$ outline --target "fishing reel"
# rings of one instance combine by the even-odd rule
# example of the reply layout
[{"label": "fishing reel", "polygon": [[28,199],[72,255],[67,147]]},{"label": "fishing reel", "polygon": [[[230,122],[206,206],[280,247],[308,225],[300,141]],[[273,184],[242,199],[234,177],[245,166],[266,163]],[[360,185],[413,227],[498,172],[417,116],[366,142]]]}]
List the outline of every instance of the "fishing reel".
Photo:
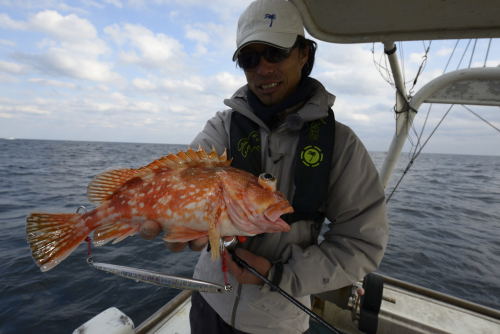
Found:
[{"label": "fishing reel", "polygon": [[376,334],[378,327],[378,315],[380,311],[382,300],[386,298],[383,297],[383,288],[384,282],[383,277],[374,273],[370,273],[364,277],[362,285],[364,292],[364,294],[360,296],[357,292],[359,285],[353,285],[351,288],[351,295],[348,302],[348,307],[351,311],[351,317],[353,322],[358,320],[358,329],[363,332],[369,334]]}]

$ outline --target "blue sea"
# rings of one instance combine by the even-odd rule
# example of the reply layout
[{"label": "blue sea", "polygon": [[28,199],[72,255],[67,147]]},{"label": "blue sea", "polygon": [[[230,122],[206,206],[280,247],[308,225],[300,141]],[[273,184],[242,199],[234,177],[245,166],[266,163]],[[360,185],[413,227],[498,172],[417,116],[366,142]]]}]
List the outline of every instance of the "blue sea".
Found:
[{"label": "blue sea", "polygon": [[[180,291],[136,282],[95,270],[86,264],[87,244],[82,244],[60,265],[48,272],[42,273],[32,260],[25,235],[25,218],[30,211],[73,212],[82,205],[92,209],[86,197],[86,187],[95,175],[111,167],[127,167],[138,168],[171,151],[186,149],[185,145],[26,140],[0,140],[0,333],[69,333],[105,309],[115,306],[131,317],[137,326],[176,295]],[[378,272],[393,277],[500,310],[500,157],[433,154],[421,154],[388,204],[390,238],[386,254]],[[198,254],[187,250],[180,253],[172,253],[166,250],[160,237],[148,242],[135,235],[115,245],[110,244],[91,250],[95,261],[153,270],[180,276],[191,277]],[[408,157],[403,154],[388,188],[390,192],[408,163]],[[381,167],[385,156],[384,152],[370,152],[377,169]]]}]

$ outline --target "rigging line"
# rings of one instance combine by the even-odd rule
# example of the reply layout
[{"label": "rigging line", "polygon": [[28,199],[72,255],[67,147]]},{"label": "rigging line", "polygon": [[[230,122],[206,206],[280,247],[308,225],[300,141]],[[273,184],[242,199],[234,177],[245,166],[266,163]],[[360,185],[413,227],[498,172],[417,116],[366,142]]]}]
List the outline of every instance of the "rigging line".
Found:
[{"label": "rigging line", "polygon": [[443,72],[443,74],[445,73],[448,66],[453,56],[457,46],[460,40],[461,39],[458,39],[452,52],[452,54],[451,54],[446,66]]},{"label": "rigging line", "polygon": [[432,41],[430,41],[428,46],[429,47],[425,48],[425,44],[423,40],[424,50],[425,53],[423,57],[422,58],[422,62],[419,68],[414,80],[413,79],[413,84],[409,91],[408,95],[411,96],[413,92],[413,90],[421,73],[423,72],[426,66],[428,55]]},{"label": "rigging line", "polygon": [[471,41],[471,39],[469,39],[469,41],[467,45],[466,49],[465,49],[461,59],[457,67],[457,71],[458,70],[465,55],[465,53],[466,53]]},{"label": "rigging line", "polygon": [[435,128],[429,136],[425,142],[422,146],[418,153],[416,157],[420,154],[422,150],[425,146],[431,137],[435,132],[443,121],[447,115],[454,105],[453,103],[439,122]]},{"label": "rigging line", "polygon": [[468,68],[470,68],[472,61],[476,45],[477,41],[477,39],[475,39],[475,41],[472,52]]},{"label": "rigging line", "polygon": [[454,104],[450,106],[450,107],[437,125],[420,149],[411,159],[401,177],[389,196],[386,201],[387,204],[392,197],[394,193],[399,186],[402,180],[406,174],[413,164],[415,160],[420,154],[422,150],[440,125],[443,121],[454,105]]},{"label": "rigging line", "polygon": [[[427,121],[430,114],[431,109],[433,105],[432,102],[429,106],[426,116],[425,120],[419,135],[416,134],[416,131],[414,130],[416,135],[417,135],[417,142],[415,146],[415,150],[412,155],[411,149],[410,152],[410,157],[415,157],[417,151],[420,145],[421,139],[423,135],[423,132],[426,126]],[[412,127],[414,127],[414,124],[412,124]]]},{"label": "rigging line", "polygon": [[462,104],[463,107],[469,111],[482,120],[499,132],[500,132],[500,129],[499,129],[480,116],[476,113]]},{"label": "rigging line", "polygon": [[485,59],[483,67],[486,67],[486,64],[490,48],[491,42],[492,42],[492,38],[490,38],[487,50]]}]

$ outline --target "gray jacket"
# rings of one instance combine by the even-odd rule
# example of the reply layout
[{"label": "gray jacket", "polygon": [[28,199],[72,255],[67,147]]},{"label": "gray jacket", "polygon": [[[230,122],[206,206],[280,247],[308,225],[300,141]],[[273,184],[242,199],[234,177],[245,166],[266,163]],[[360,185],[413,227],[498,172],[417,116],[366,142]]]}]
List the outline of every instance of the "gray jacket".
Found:
[{"label": "gray jacket", "polygon": [[[377,269],[382,259],[388,239],[388,230],[384,192],[376,169],[369,155],[361,142],[351,129],[336,121],[335,142],[327,197],[320,211],[324,212],[329,222],[329,230],[324,233],[324,241],[318,244],[319,229],[315,228],[313,221],[301,221],[293,223],[289,232],[264,234],[250,238],[241,246],[256,254],[283,264],[283,275],[279,286],[306,306],[310,306],[310,295],[340,288],[354,283],[369,273]],[[202,293],[205,299],[227,323],[239,330],[251,333],[302,333],[309,328],[309,316],[278,293],[270,291],[269,286],[239,285],[232,276],[228,274],[228,281],[235,289],[233,293],[219,294]],[[260,127],[260,138],[263,170],[277,176],[278,188],[292,204],[294,191],[294,170],[299,132],[289,130],[284,123],[272,132],[252,111],[248,104],[246,94],[248,86],[243,86],[231,98],[223,102],[231,109],[216,114],[192,143],[195,148],[199,144],[210,150],[213,144],[220,155],[229,146],[229,130],[232,112],[238,112],[254,120]],[[314,95],[304,104],[299,107],[298,113],[305,122],[327,117],[328,108],[332,106],[335,98],[318,81]],[[224,285],[221,262],[212,262],[209,252],[202,251],[194,273],[195,278]],[[273,279],[276,264],[271,268],[268,279]],[[271,158],[267,155],[270,146]]]}]

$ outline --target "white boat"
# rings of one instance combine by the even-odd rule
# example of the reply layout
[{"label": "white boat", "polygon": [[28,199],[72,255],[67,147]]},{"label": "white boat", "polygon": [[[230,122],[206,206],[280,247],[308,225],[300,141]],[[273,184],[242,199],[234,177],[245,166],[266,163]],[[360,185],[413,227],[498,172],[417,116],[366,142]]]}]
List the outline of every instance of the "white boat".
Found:
[{"label": "white boat", "polygon": [[[491,67],[460,69],[443,75],[429,82],[411,97],[407,96],[395,48],[395,41],[430,40],[475,38],[500,38],[499,0],[481,0],[477,1],[459,0],[440,1],[430,0],[409,1],[393,0],[378,1],[362,0],[341,1],[337,0],[289,0],[297,6],[309,34],[318,39],[334,43],[362,43],[383,42],[397,90],[396,129],[392,143],[387,151],[380,175],[383,185],[387,187],[417,111],[423,103],[433,103],[500,106],[500,67]],[[361,304],[353,286],[314,296],[313,311],[343,332],[360,333],[359,327],[368,333],[500,333],[500,311],[493,309],[388,277],[371,276],[364,281],[366,294]],[[104,321],[114,323],[111,318],[126,324],[128,333],[189,333],[190,291],[184,291],[135,329],[130,328],[129,321],[123,321],[124,314],[115,313]],[[311,333],[326,333],[325,328],[311,320]],[[92,319],[86,327],[90,326],[97,319]],[[110,330],[102,330],[108,334],[115,333]],[[461,86],[459,93],[455,88]]]}]

